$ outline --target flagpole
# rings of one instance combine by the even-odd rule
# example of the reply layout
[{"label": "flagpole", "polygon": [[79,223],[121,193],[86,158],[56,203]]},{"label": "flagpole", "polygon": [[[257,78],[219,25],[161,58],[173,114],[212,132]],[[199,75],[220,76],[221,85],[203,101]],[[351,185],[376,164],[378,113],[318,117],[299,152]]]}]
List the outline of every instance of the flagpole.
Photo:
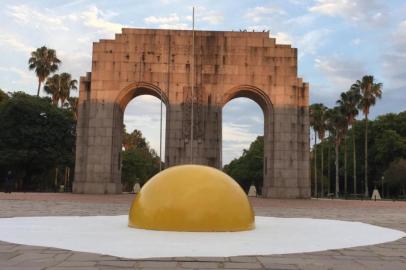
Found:
[{"label": "flagpole", "polygon": [[163,104],[162,99],[163,97],[162,92],[162,88],[160,91],[160,134],[159,157],[159,171],[163,170],[162,169],[162,110]]},{"label": "flagpole", "polygon": [[192,61],[191,74],[192,72],[191,81],[191,126],[190,128],[191,130],[190,135],[191,133],[190,140],[190,163],[193,163],[193,134],[194,114],[194,84],[195,56],[195,9],[193,6],[192,15]]}]

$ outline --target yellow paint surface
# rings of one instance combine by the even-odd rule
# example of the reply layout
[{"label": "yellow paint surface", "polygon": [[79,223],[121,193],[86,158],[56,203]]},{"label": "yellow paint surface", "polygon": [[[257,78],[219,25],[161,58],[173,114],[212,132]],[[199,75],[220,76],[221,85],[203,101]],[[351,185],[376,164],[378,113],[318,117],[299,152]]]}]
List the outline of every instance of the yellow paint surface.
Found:
[{"label": "yellow paint surface", "polygon": [[152,177],[142,188],[133,201],[129,214],[129,227],[155,230],[178,231],[203,231],[239,231],[255,229],[255,220],[253,210],[245,193],[233,179],[221,171],[210,167],[198,165],[183,165],[169,168]]}]

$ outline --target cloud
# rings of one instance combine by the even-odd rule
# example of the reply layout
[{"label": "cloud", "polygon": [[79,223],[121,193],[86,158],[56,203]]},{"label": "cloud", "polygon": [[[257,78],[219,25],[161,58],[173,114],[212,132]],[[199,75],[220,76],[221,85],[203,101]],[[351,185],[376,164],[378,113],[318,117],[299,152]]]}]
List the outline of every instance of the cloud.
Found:
[{"label": "cloud", "polygon": [[388,39],[390,42],[389,48],[381,56],[383,64],[382,66],[384,73],[388,79],[388,84],[389,88],[406,88],[406,30],[406,20],[398,24],[396,30],[392,33]]},{"label": "cloud", "polygon": [[182,21],[181,17],[175,13],[172,13],[171,15],[158,17],[156,16],[150,16],[145,18],[144,21],[147,24],[157,24],[159,28],[164,29],[177,29],[181,30],[188,29],[189,27],[187,23],[183,22]]},{"label": "cloud", "polygon": [[375,0],[317,0],[315,5],[309,8],[309,12],[317,13],[328,16],[337,17],[341,17],[351,22],[356,24],[360,23],[365,25],[376,26],[382,25],[386,23],[386,19],[388,16],[386,7],[382,5],[382,4]]},{"label": "cloud", "polygon": [[272,37],[276,38],[276,43],[279,44],[291,44],[293,43],[293,39],[292,38],[288,33],[282,32],[278,32]]},{"label": "cloud", "polygon": [[93,36],[103,34],[112,35],[110,34],[120,33],[122,28],[127,26],[119,23],[111,22],[110,19],[117,16],[117,13],[111,12],[105,12],[94,5],[86,7],[85,10],[69,12],[64,15],[57,15],[55,11],[47,8],[43,9],[37,9],[27,5],[13,5],[9,7],[8,5],[6,14],[13,18],[13,20],[19,24],[25,25],[26,27],[33,28],[37,31],[46,32],[49,36],[49,32],[57,30],[59,31],[74,32],[79,27],[85,26],[98,31],[92,33]]},{"label": "cloud", "polygon": [[322,29],[318,29],[310,31],[306,33],[301,37],[295,40],[295,44],[299,49],[299,57],[300,57],[304,54],[315,54],[319,48],[323,46],[326,43],[327,37],[331,31],[329,29],[325,29],[321,28]]},{"label": "cloud", "polygon": [[278,7],[274,6],[265,7],[263,6],[256,6],[256,7],[249,9],[247,13],[243,16],[246,18],[256,23],[258,23],[264,20],[272,15],[285,15],[286,13],[284,10]]},{"label": "cloud", "polygon": [[[160,121],[160,101],[158,98],[148,95],[142,95],[132,100],[127,106],[124,113],[124,123],[126,127],[127,132],[132,132],[135,128],[141,131],[143,135],[150,144],[150,145],[159,155],[160,135],[159,137]],[[163,130],[163,141],[162,145],[163,155],[164,158],[165,140],[166,110],[164,104],[163,109]]]},{"label": "cloud", "polygon": [[[26,84],[30,84],[34,81],[37,82],[37,79],[34,72],[27,70],[29,69],[25,70],[15,67],[0,67],[0,71],[4,72],[5,73],[13,73],[17,75],[19,79],[19,81],[12,81],[13,84],[18,83]],[[11,89],[9,90],[13,90],[15,89]]]},{"label": "cloud", "polygon": [[308,27],[312,25],[316,22],[316,17],[314,14],[310,13],[305,13],[307,14],[299,16],[291,18],[290,18],[284,21],[284,25],[285,24],[289,27]]},{"label": "cloud", "polygon": [[[60,9],[39,8],[27,5],[10,5],[6,8],[5,13],[13,23],[9,28],[19,35],[10,34],[5,31],[0,31],[0,46],[8,49],[27,54],[20,66],[21,67],[26,65],[28,54],[37,47],[45,45],[56,50],[58,56],[63,62],[58,72],[70,72],[76,79],[90,69],[91,65],[91,54],[92,42],[102,38],[108,38],[112,36],[116,33],[120,33],[121,29],[124,25],[110,21],[117,16],[117,12],[105,11],[95,6],[85,6],[81,8],[76,8],[72,11],[68,10],[65,12],[56,12]],[[26,87],[27,80],[22,80],[20,87]],[[36,84],[36,80],[32,80],[32,88]],[[24,39],[20,38],[24,35]]]},{"label": "cloud", "polygon": [[6,12],[9,16],[13,17],[15,21],[21,24],[29,24],[33,25],[37,28],[42,25],[46,25],[49,29],[68,30],[68,27],[65,25],[64,20],[69,17],[57,15],[52,12],[48,9],[45,9],[43,13],[30,7],[26,5],[15,5],[13,6],[8,6]]},{"label": "cloud", "polygon": [[237,124],[227,122],[223,124],[223,140],[229,142],[252,142],[257,136],[257,134],[247,131],[249,127],[249,125],[245,124]]},{"label": "cloud", "polygon": [[355,46],[361,45],[359,44],[363,41],[359,38],[356,38],[351,40],[351,44],[353,44]]},{"label": "cloud", "polygon": [[4,33],[0,33],[0,46],[2,45],[8,49],[21,52],[28,53],[32,52],[34,49],[35,51],[34,47],[28,45],[23,42],[16,36],[9,34],[6,33],[2,31]]},{"label": "cloud", "polygon": [[[176,13],[172,13],[166,16],[150,16],[145,18],[144,21],[147,24],[152,25],[156,25],[162,29],[179,29],[183,30],[191,28],[191,23],[193,19],[192,16],[181,16]],[[219,24],[223,22],[224,18],[222,14],[216,11],[208,9],[202,6],[197,6],[199,7],[195,7],[195,22],[201,22],[210,24],[214,25]]]},{"label": "cloud", "polygon": [[330,82],[330,87],[339,92],[348,90],[353,83],[358,79],[360,79],[363,75],[367,74],[366,69],[363,63],[353,59],[348,59],[338,56],[333,56],[331,57],[327,57],[317,58],[314,60],[315,68],[321,72],[326,78]]},{"label": "cloud", "polygon": [[[222,121],[223,155],[223,164],[227,164],[234,158],[241,156],[243,149],[248,149],[250,145],[259,135],[263,135],[264,117],[261,108],[253,101],[247,98],[236,98],[227,103],[224,107],[222,113]],[[235,115],[239,115],[239,117],[235,119]]]},{"label": "cloud", "polygon": [[242,153],[244,149],[248,149],[250,145],[256,138],[259,134],[254,133],[249,131],[250,125],[246,124],[237,124],[229,122],[223,122],[222,132],[223,140],[223,165],[228,163],[234,158],[239,157]]},{"label": "cloud", "polygon": [[144,20],[145,23],[150,24],[167,24],[178,23],[180,22],[180,18],[176,13],[172,13],[171,15],[159,17],[153,16],[146,17]]},{"label": "cloud", "polygon": [[220,12],[212,10],[210,10],[202,6],[198,6],[195,11],[196,21],[199,22],[205,22],[212,25],[216,25],[221,23],[224,21],[224,17]]},{"label": "cloud", "polygon": [[82,20],[83,24],[87,26],[98,30],[104,33],[111,34],[120,33],[122,28],[127,27],[127,26],[122,24],[111,22],[108,19],[115,16],[117,14],[111,13],[106,13],[101,10],[96,6],[92,6],[87,9],[89,10],[83,11],[80,15],[80,19]]}]

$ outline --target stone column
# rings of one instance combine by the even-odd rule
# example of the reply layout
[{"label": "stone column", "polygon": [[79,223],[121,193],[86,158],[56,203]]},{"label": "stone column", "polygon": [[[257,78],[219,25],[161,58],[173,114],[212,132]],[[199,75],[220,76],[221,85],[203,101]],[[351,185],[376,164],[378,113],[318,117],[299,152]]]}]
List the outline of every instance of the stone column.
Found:
[{"label": "stone column", "polygon": [[[90,95],[90,88],[83,92],[82,88],[80,93],[88,96],[79,106],[76,153],[76,161],[75,180],[73,184],[73,193],[94,193],[98,194],[113,193],[122,193],[120,178],[120,169],[121,161],[117,149],[117,145],[121,143],[121,138],[119,134],[123,130],[116,125],[122,125],[122,114],[117,113],[117,106],[112,103],[106,103],[89,99]],[[81,81],[81,88],[91,81]]]},{"label": "stone column", "polygon": [[300,191],[298,186],[297,163],[297,132],[296,128],[297,124],[297,113],[295,107],[283,106],[285,107],[275,107],[273,112],[275,132],[274,133],[274,143],[273,160],[274,166],[272,176],[273,180],[266,195],[267,197],[282,198],[296,198],[300,197]]}]

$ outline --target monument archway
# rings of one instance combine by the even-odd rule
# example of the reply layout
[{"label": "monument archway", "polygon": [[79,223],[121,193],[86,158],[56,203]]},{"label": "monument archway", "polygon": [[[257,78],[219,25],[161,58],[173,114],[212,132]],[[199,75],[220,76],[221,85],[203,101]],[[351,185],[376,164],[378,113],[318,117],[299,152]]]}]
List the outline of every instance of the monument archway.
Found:
[{"label": "monument archway", "polygon": [[273,135],[273,130],[274,126],[272,117],[273,111],[273,107],[271,101],[264,91],[254,86],[246,85],[240,85],[226,91],[223,97],[222,106],[223,107],[230,101],[237,98],[245,98],[249,99],[257,104],[260,108],[263,114],[263,129],[264,145],[263,168],[263,172],[262,189],[264,189],[259,192],[262,194],[266,193],[270,189],[271,173],[273,169],[271,164],[269,164],[269,160],[273,158],[270,156],[273,152],[273,143],[272,139]]},{"label": "monument archway", "polygon": [[75,193],[121,193],[120,174],[123,111],[126,105],[131,99],[140,94],[150,94],[162,99],[167,108],[166,127],[165,161],[166,167],[180,164],[195,163],[221,168],[222,120],[222,106],[235,97],[247,97],[258,103],[264,113],[264,131],[265,147],[263,197],[304,198],[310,197],[308,121],[308,85],[297,77],[297,50],[287,45],[279,45],[265,32],[237,32],[195,31],[173,30],[123,29],[121,34],[117,34],[114,40],[101,40],[93,44],[92,72],[81,78],[80,84],[75,177],[73,189]]}]

